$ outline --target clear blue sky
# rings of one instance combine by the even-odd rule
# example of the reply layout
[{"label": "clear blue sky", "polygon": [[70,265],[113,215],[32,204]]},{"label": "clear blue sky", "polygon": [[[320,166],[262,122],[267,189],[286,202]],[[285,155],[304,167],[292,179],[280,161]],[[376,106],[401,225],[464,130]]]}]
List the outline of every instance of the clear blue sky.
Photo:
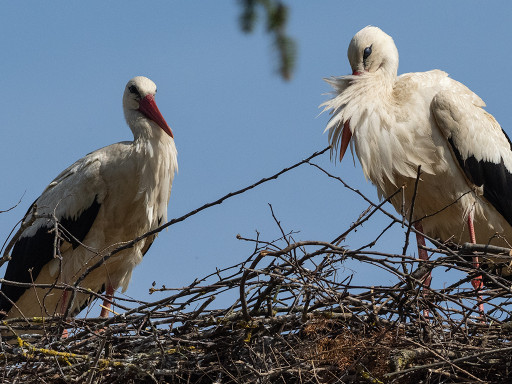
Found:
[{"label": "clear blue sky", "polygon": [[[326,100],[329,87],[321,78],[350,73],[346,52],[351,36],[368,24],[379,26],[394,38],[400,53],[399,73],[442,69],[480,95],[508,134],[512,134],[510,24],[511,2],[447,1],[409,2],[287,1],[291,8],[288,32],[298,43],[297,69],[291,82],[284,82],[276,75],[271,42],[261,26],[251,35],[244,35],[238,27],[239,3],[235,1],[84,2],[7,2],[2,5],[0,42],[2,85],[0,94],[1,128],[0,154],[2,189],[0,211],[9,208],[24,195],[18,209],[0,215],[0,236],[2,240],[52,179],[75,160],[100,147],[132,137],[122,115],[121,98],[126,82],[135,75],[146,75],[158,85],[157,104],[174,132],[179,155],[179,172],[174,183],[168,218],[178,217],[229,192],[241,188],[294,163],[327,145],[327,135],[322,133],[329,116],[319,114],[318,105]],[[136,268],[127,295],[141,300],[158,300],[163,294],[148,296],[148,289],[154,280],[158,286],[181,287],[219,268],[245,260],[251,253],[254,245],[236,240],[236,233],[253,238],[257,229],[264,240],[271,240],[280,236],[266,203],[271,203],[284,228],[297,231],[296,240],[331,240],[349,226],[367,206],[361,199],[307,165],[269,183],[201,213],[162,232],[140,266]],[[364,178],[357,159],[355,167],[349,157],[335,166],[325,154],[317,162],[377,201],[375,190]],[[355,246],[374,237],[387,222],[379,216],[347,240],[347,246]],[[400,250],[404,233],[399,227],[382,239],[376,248],[385,251]],[[390,283],[390,279],[360,270],[358,264],[347,264],[363,282]],[[442,286],[444,276],[438,274],[433,281]]]}]

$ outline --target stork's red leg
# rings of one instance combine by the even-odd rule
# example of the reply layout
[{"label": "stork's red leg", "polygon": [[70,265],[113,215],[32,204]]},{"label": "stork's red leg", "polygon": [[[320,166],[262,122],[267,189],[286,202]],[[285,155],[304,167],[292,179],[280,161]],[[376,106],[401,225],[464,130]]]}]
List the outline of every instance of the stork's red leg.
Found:
[{"label": "stork's red leg", "polygon": [[[60,309],[62,317],[65,313],[67,306],[68,291],[64,290],[61,297],[61,307]],[[62,332],[62,338],[65,339],[68,337],[68,333],[67,329],[64,329]]]},{"label": "stork's red leg", "polygon": [[[473,221],[470,213],[468,216],[468,227],[470,239],[470,243],[476,244],[476,239]],[[479,290],[483,288],[482,276],[480,275],[471,280],[472,285],[474,289],[478,292]],[[479,311],[483,317],[484,314],[484,308],[482,296],[478,294],[477,298]],[[479,268],[479,261],[478,256],[473,256],[473,266],[475,269]]]},{"label": "stork's red leg", "polygon": [[[428,260],[429,258],[428,253],[425,249],[421,248],[426,246],[424,235],[420,234],[423,233],[423,228],[421,222],[416,222],[414,225],[417,231],[421,232],[421,233],[416,232],[416,236],[418,248],[418,254],[420,259],[423,260]],[[429,288],[431,283],[431,274],[430,271],[428,275],[425,279],[423,283],[424,287],[425,287]]]},{"label": "stork's red leg", "polygon": [[66,311],[67,305],[68,291],[64,290],[62,293],[60,303],[60,315],[64,315],[65,311]]},{"label": "stork's red leg", "polygon": [[[418,248],[418,255],[421,260],[428,260],[429,258],[428,253],[425,249],[421,248],[426,246],[424,235],[420,234],[423,233],[423,228],[421,222],[416,222],[414,225],[416,230],[422,233],[416,232],[416,236]],[[428,289],[430,287],[432,276],[430,271],[423,281],[423,287]],[[427,319],[429,315],[429,310],[424,310],[424,315]]]},{"label": "stork's red leg", "polygon": [[111,306],[111,302],[113,295],[114,291],[113,287],[109,284],[107,287],[106,291],[106,295],[107,299],[103,301],[103,307],[100,314],[100,317],[107,318],[108,318],[109,314],[109,310]]}]

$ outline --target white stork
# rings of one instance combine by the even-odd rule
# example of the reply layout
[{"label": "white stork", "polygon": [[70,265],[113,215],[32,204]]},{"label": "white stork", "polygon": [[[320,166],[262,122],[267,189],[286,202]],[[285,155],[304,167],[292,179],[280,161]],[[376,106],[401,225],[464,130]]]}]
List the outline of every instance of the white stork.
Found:
[{"label": "white stork", "polygon": [[[512,143],[495,119],[483,109],[485,103],[464,85],[448,77],[448,73],[438,70],[419,73],[409,73],[397,76],[399,58],[397,49],[392,38],[377,27],[367,26],[357,33],[351,41],[347,51],[353,75],[325,79],[334,89],[334,97],[321,105],[333,114],[327,126],[330,141],[341,160],[350,142],[358,157],[365,175],[377,188],[380,198],[389,196],[401,186],[405,186],[405,206],[410,208],[419,165],[421,167],[421,176],[412,215],[417,230],[432,237],[457,242],[504,243],[504,239],[512,242]],[[397,211],[401,213],[403,204],[402,196],[398,194],[390,200]],[[475,289],[481,288],[481,278],[475,278],[472,282]],[[427,251],[420,249],[419,254],[422,259],[428,259]],[[418,235],[418,244],[424,245],[424,238]],[[474,258],[474,266],[478,268],[478,259]],[[424,285],[431,283],[428,275]]]},{"label": "white stork", "polygon": [[[155,228],[167,220],[167,207],[174,175],[177,170],[177,152],[172,132],[155,103],[156,85],[148,78],[138,76],[127,82],[123,97],[123,108],[126,121],[133,133],[135,140],[116,143],[97,150],[78,160],[54,179],[28,210],[24,223],[31,223],[23,232],[15,244],[5,274],[5,280],[25,283],[46,284],[74,284],[81,275],[107,253],[123,243],[131,240]],[[3,283],[0,294],[0,308],[8,318],[58,315],[64,313],[71,295],[63,290],[19,287]],[[117,288],[126,290],[134,267],[140,262],[154,240],[154,236],[138,242],[133,248],[124,250],[110,258],[100,267],[91,272],[79,286],[98,293],[105,292],[110,299]],[[76,297],[69,313],[76,314],[87,304],[89,295],[80,292]],[[52,217],[56,218],[62,229],[60,238],[56,238],[55,221]],[[102,310],[101,316],[108,317],[108,311]],[[110,308],[110,300],[105,300],[105,307]]]}]

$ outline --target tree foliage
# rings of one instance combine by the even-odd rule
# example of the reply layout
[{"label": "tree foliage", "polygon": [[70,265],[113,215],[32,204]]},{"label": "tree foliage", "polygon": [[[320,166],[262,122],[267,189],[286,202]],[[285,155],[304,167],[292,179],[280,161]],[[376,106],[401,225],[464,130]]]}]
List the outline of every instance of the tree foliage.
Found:
[{"label": "tree foliage", "polygon": [[241,0],[240,3],[242,8],[239,20],[242,31],[246,33],[251,33],[253,32],[262,12],[265,20],[265,28],[267,33],[270,34],[273,40],[273,44],[277,57],[278,72],[283,79],[290,80],[292,76],[295,66],[297,50],[295,41],[286,33],[286,29],[289,13],[289,8],[282,1],[276,0]]}]

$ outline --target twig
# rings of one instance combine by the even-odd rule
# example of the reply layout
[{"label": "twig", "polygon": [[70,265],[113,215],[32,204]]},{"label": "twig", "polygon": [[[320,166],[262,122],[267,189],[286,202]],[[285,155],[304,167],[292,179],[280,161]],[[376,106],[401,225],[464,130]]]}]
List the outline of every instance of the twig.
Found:
[{"label": "twig", "polygon": [[[98,262],[82,273],[75,283],[75,287],[79,285],[90,273],[104,264],[108,259],[121,251],[132,247],[137,243],[146,238],[160,232],[164,229],[179,222],[186,220],[187,218],[196,214],[206,209],[219,204],[228,199],[243,193],[260,185],[269,181],[277,179],[281,175],[308,162],[312,159],[323,154],[330,149],[330,146],[320,151],[315,152],[307,158],[291,166],[285,168],[273,175],[269,177],[264,178],[257,182],[251,185],[226,195],[210,203],[208,203],[178,218],[173,219],[153,230],[148,232],[125,244],[113,250],[106,255]],[[75,298],[75,293],[73,292],[66,311],[66,315],[69,313],[69,309],[73,306]]]}]

